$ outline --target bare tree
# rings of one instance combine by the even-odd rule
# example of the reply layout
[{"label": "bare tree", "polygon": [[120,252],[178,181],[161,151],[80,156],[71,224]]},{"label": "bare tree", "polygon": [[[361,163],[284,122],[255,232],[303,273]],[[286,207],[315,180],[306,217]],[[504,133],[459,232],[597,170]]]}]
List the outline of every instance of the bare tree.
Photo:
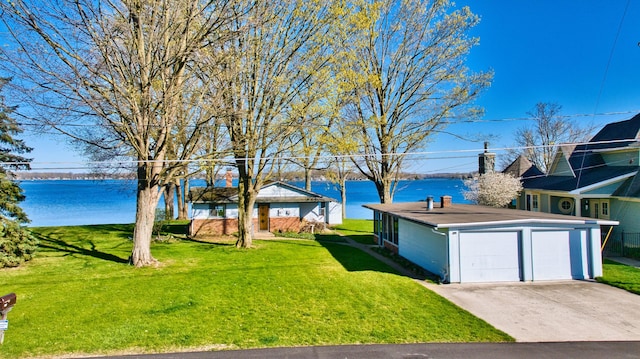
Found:
[{"label": "bare tree", "polygon": [[467,7],[452,11],[452,4],[447,1],[408,0],[404,1],[385,0],[374,2],[356,0],[351,8],[356,10],[348,24],[350,28],[357,29],[341,39],[345,58],[337,64],[341,68],[340,75],[351,91],[350,103],[344,111],[345,125],[358,128],[357,137],[360,146],[355,154],[360,155],[360,159],[354,162],[361,173],[375,183],[381,203],[391,203],[406,154],[423,147],[431,134],[457,119],[477,116],[478,110],[468,106],[488,84],[492,76],[488,73],[471,73],[464,64],[466,55],[479,40],[465,35],[479,20]]},{"label": "bare tree", "polygon": [[253,218],[256,196],[262,186],[273,174],[279,158],[286,150],[287,140],[295,128],[287,112],[293,103],[314,81],[314,69],[319,70],[324,64],[326,36],[331,27],[331,3],[282,0],[256,3],[247,16],[237,21],[229,28],[229,32],[242,35],[219,48],[225,55],[211,71],[215,74],[211,81],[218,85],[219,105],[223,112],[220,118],[228,131],[233,160],[239,174],[238,189],[239,193],[238,208],[238,247],[248,247],[252,246]]},{"label": "bare tree", "polygon": [[501,162],[506,166],[522,154],[538,168],[543,172],[547,173],[553,161],[556,152],[559,145],[575,142],[582,142],[588,140],[594,129],[593,124],[580,124],[566,117],[561,115],[562,106],[556,103],[537,103],[531,111],[527,112],[528,117],[533,121],[532,125],[519,128],[514,134],[515,140],[514,148],[509,150]]},{"label": "bare tree", "polygon": [[[76,0],[40,1],[36,5],[27,0],[1,2],[2,20],[12,40],[12,45],[1,49],[4,69],[19,79],[29,106],[42,114],[35,121],[99,149],[119,148],[122,156],[134,158],[137,177],[137,204],[131,263],[139,267],[156,263],[150,251],[151,234],[161,183],[169,183],[180,167],[171,164],[190,157],[204,123],[196,121],[187,126],[180,122],[186,118],[179,115],[183,100],[189,97],[184,90],[192,75],[188,70],[195,55],[206,43],[226,35],[218,30],[229,21],[230,8],[236,5],[235,1],[169,0],[108,0],[104,1]],[[187,138],[194,140],[173,158],[167,158],[168,146],[178,127],[188,128]],[[105,139],[95,135],[101,132],[105,134]]]}]

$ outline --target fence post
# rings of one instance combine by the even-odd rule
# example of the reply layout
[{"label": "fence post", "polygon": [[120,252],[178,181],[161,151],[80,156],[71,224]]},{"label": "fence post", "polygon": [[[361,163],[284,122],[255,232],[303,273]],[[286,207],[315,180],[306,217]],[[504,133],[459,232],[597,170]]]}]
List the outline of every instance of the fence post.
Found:
[{"label": "fence post", "polygon": [[620,256],[623,257],[624,257],[624,249],[625,245],[624,232],[625,234],[624,230],[621,234],[621,243]]}]

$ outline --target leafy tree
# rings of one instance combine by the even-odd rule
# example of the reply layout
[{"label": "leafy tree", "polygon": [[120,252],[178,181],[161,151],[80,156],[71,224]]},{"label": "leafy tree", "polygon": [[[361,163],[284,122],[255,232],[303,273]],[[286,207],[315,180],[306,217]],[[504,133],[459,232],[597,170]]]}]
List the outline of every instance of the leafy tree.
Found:
[{"label": "leafy tree", "polygon": [[464,183],[467,188],[463,193],[464,198],[477,204],[494,207],[506,207],[512,200],[516,198],[523,188],[520,180],[512,175],[498,172],[488,172],[477,177],[465,180]]},{"label": "leafy tree", "polygon": [[259,190],[274,174],[290,144],[289,138],[297,128],[293,118],[287,114],[293,104],[315,80],[315,75],[326,63],[328,33],[332,30],[332,2],[314,1],[297,1],[277,0],[256,2],[246,15],[230,25],[228,31],[242,35],[226,43],[222,49],[225,55],[211,69],[211,82],[218,86],[215,92],[219,100],[220,120],[227,129],[234,164],[238,172],[238,247],[251,247],[252,241],[254,204]]},{"label": "leafy tree", "polygon": [[392,201],[404,160],[407,154],[424,146],[431,135],[456,119],[475,117],[479,111],[469,105],[489,83],[492,75],[488,73],[472,73],[465,65],[465,57],[479,39],[465,35],[480,19],[466,7],[452,11],[453,4],[449,1],[408,0],[404,1],[386,0],[376,1],[356,0],[351,2],[352,15],[349,22],[345,22],[344,36],[339,38],[342,58],[336,65],[344,87],[350,94],[344,113],[345,126],[355,127],[359,148],[353,154],[360,157],[354,162],[361,173],[375,183],[381,203],[388,203]]},{"label": "leafy tree", "polygon": [[303,169],[304,175],[305,189],[311,191],[311,175],[313,170],[325,169],[320,164],[325,148],[322,138],[331,126],[332,119],[330,115],[331,109],[326,100],[327,91],[319,88],[318,84],[322,85],[326,85],[326,81],[317,78],[314,84],[313,84],[301,94],[298,100],[293,103],[288,112],[292,124],[296,129],[292,135],[288,140],[292,142],[289,161]]},{"label": "leafy tree", "polygon": [[[192,71],[197,53],[207,44],[220,44],[220,39],[233,35],[219,30],[238,14],[243,14],[242,2],[234,0],[213,1],[189,0],[114,0],[108,1],[76,0],[42,1],[16,0],[0,3],[1,19],[13,43],[0,49],[5,71],[13,74],[25,88],[22,94],[31,107],[42,114],[37,122],[85,143],[95,149],[113,151],[124,160],[134,159],[137,182],[136,214],[131,263],[137,266],[153,265],[156,261],[151,254],[150,246],[153,224],[161,184],[172,182],[174,176],[182,170],[180,160],[190,158],[200,137],[200,130],[207,120],[197,116],[181,116],[185,103],[201,95],[189,92],[191,82],[196,80]],[[173,136],[183,130],[188,131],[184,135],[190,142],[173,155],[168,155]]]},{"label": "leafy tree", "polygon": [[562,106],[556,103],[541,103],[536,104],[532,110],[526,113],[534,123],[532,125],[519,128],[514,134],[515,140],[514,148],[508,151],[506,155],[501,162],[506,166],[515,160],[518,156],[522,154],[538,168],[545,173],[547,173],[553,161],[558,145],[575,142],[582,142],[588,140],[594,129],[594,126],[589,124],[580,124],[566,117],[561,115]]},{"label": "leafy tree", "polygon": [[[11,115],[15,108],[6,106],[4,96],[0,96],[0,267],[10,267],[17,266],[23,262],[31,259],[36,249],[37,241],[22,224],[29,221],[27,215],[18,204],[25,199],[22,188],[12,179],[13,175],[11,170],[28,170],[30,160],[20,155],[30,152],[32,150],[21,140],[15,137],[23,132],[21,128]],[[10,79],[0,78],[0,93]]]}]

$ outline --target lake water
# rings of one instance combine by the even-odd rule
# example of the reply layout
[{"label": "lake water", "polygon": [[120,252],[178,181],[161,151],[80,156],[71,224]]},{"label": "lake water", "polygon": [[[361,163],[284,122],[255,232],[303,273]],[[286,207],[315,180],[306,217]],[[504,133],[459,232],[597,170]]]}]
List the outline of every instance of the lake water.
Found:
[{"label": "lake water", "polygon": [[[135,180],[104,180],[100,181],[86,180],[35,180],[21,182],[20,185],[23,189],[27,198],[21,205],[31,220],[30,226],[48,226],[100,224],[132,223],[135,219]],[[410,202],[423,200],[431,194],[437,202],[442,195],[451,195],[454,203],[467,203],[462,196],[463,182],[457,179],[427,179],[411,181],[401,181],[393,202]],[[372,212],[362,207],[363,204],[380,203],[374,184],[369,181],[347,181],[347,202],[346,217],[351,218],[372,219]],[[316,181],[312,182],[312,191],[339,200],[339,194],[334,185],[329,182]],[[191,186],[205,186],[204,181],[192,180]],[[292,184],[303,187],[303,182],[292,182]],[[159,206],[164,206],[162,200]]]}]

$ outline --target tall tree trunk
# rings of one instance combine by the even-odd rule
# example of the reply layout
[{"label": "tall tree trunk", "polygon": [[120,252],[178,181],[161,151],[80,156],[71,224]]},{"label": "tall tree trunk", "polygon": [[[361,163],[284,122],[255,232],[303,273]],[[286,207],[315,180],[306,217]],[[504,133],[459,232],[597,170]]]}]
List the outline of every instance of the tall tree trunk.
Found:
[{"label": "tall tree trunk", "polygon": [[187,200],[189,188],[189,181],[188,177],[183,179],[184,186],[181,186],[181,182],[178,178],[176,181],[176,190],[178,198],[178,220],[188,220],[188,209]]},{"label": "tall tree trunk", "polygon": [[346,180],[344,177],[340,179],[339,184],[339,190],[341,198],[342,214],[342,219],[346,219],[346,203],[347,199],[346,190]]},{"label": "tall tree trunk", "polygon": [[240,177],[238,184],[238,239],[236,243],[236,247],[241,248],[249,248],[252,246],[253,224],[253,217],[255,200],[255,196],[249,184]]},{"label": "tall tree trunk", "polygon": [[136,211],[136,219],[133,237],[133,248],[129,263],[137,267],[141,267],[155,264],[157,262],[151,254],[150,246],[155,216],[155,210],[158,204],[159,198],[159,186],[157,182],[148,178],[147,168],[145,164],[140,164],[138,168],[137,198]]},{"label": "tall tree trunk", "polygon": [[381,204],[388,204],[392,203],[393,198],[391,194],[392,190],[391,185],[391,180],[387,178],[383,178],[375,181],[376,188],[378,193]]},{"label": "tall tree trunk", "polygon": [[164,191],[165,213],[165,220],[171,220],[175,218],[175,198],[176,184],[173,182],[169,182],[164,185]]},{"label": "tall tree trunk", "polygon": [[311,169],[307,167],[304,168],[305,184],[305,190],[310,191],[311,191]]}]

